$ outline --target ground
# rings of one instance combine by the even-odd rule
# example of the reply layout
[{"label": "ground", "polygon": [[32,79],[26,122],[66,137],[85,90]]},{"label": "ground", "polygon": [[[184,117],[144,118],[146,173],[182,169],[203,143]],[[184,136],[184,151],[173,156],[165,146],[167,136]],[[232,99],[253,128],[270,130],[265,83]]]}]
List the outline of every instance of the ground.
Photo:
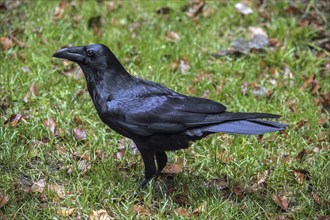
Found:
[{"label": "ground", "polygon": [[[239,1],[96,1],[29,1],[0,1],[1,14],[0,95],[0,219],[52,219],[67,218],[74,219],[99,218],[130,219],[134,218],[167,219],[193,218],[200,219],[329,219],[330,201],[329,92],[330,70],[329,13],[325,10],[330,4],[326,1],[242,1],[244,11],[236,5]],[[133,143],[107,128],[99,119],[87,91],[84,77],[75,64],[52,58],[52,54],[57,50],[68,45],[85,45],[90,43],[101,43],[108,46],[132,75],[161,83],[174,90],[188,95],[201,96],[221,102],[231,111],[276,113],[282,115],[280,121],[289,125],[285,131],[258,136],[239,136],[216,134],[193,144],[189,149],[168,153],[170,164],[159,179],[153,182],[145,189],[139,191],[139,183],[143,174],[143,163]],[[267,43],[261,45],[252,39],[259,33]]]}]

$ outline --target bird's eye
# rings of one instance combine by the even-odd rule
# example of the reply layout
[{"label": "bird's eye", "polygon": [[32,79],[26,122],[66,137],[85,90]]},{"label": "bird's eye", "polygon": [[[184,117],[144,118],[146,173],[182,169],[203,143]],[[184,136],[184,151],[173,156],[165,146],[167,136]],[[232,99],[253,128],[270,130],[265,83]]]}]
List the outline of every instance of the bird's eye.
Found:
[{"label": "bird's eye", "polygon": [[87,50],[86,52],[87,56],[91,57],[95,55],[95,52],[92,50]]}]

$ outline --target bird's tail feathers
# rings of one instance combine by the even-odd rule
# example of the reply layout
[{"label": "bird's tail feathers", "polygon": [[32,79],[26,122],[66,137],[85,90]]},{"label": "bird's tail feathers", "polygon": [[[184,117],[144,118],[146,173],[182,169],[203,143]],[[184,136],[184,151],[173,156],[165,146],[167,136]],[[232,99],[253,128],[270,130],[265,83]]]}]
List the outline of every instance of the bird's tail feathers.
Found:
[{"label": "bird's tail feathers", "polygon": [[208,134],[221,132],[231,134],[257,135],[272,132],[284,130],[288,125],[277,122],[268,120],[260,119],[258,118],[279,118],[280,116],[272,114],[260,113],[237,113],[225,112],[229,116],[233,116],[231,120],[225,121],[221,123],[199,127],[193,128],[186,131],[186,134],[190,136],[201,137],[208,135]]}]

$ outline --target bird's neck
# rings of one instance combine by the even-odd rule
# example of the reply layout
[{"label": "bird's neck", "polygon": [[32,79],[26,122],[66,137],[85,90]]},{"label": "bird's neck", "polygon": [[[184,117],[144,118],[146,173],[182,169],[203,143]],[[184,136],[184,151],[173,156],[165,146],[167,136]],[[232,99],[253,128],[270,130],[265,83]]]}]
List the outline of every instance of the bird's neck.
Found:
[{"label": "bird's neck", "polygon": [[114,70],[112,71],[108,71],[107,73],[103,73],[97,72],[92,75],[86,75],[87,84],[88,90],[93,101],[96,106],[99,106],[100,109],[106,107],[106,103],[112,99],[116,99],[116,97],[120,97],[121,93],[125,90],[133,86],[134,82],[134,77],[129,74],[124,70],[120,71]]}]

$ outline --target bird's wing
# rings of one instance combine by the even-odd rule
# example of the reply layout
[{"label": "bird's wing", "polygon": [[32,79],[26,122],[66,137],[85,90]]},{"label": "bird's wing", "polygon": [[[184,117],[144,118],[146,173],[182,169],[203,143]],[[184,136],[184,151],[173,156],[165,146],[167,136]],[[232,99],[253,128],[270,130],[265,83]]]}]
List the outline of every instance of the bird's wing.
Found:
[{"label": "bird's wing", "polygon": [[121,117],[118,117],[117,122],[122,128],[130,132],[138,135],[147,136],[156,133],[173,133],[184,132],[189,128],[201,126],[215,123],[219,123],[220,117],[216,121],[214,117],[210,117],[210,115],[218,115],[226,110],[226,106],[208,99],[172,94],[155,94],[151,93],[132,99],[113,100],[108,103],[108,108],[109,112],[117,112],[115,113]]}]

